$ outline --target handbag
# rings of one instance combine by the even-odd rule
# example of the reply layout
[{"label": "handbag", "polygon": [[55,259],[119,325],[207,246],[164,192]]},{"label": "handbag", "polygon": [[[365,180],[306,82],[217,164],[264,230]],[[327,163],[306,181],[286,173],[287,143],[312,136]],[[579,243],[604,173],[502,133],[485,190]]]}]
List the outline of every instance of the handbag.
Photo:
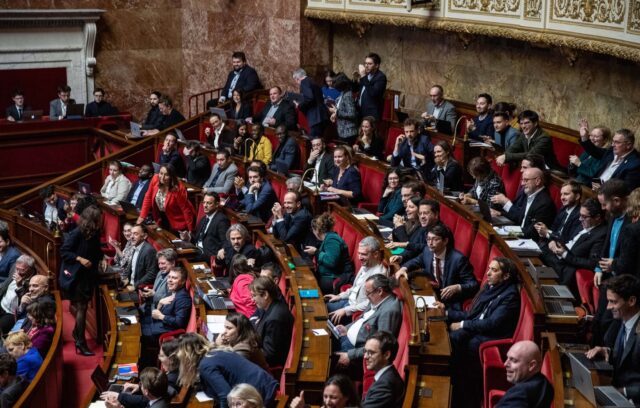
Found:
[{"label": "handbag", "polygon": [[60,269],[59,276],[59,284],[60,288],[66,291],[70,290],[77,278],[80,271],[83,267],[78,261],[72,264],[68,264],[63,262]]}]

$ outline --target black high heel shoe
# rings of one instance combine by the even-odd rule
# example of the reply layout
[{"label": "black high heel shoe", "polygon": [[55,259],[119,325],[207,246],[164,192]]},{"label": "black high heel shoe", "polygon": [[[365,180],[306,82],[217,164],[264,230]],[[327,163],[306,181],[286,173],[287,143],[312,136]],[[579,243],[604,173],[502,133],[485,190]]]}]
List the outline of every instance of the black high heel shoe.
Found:
[{"label": "black high heel shoe", "polygon": [[75,344],[76,354],[78,354],[84,356],[93,356],[96,354],[95,353],[89,350],[85,342],[80,341],[76,341]]}]

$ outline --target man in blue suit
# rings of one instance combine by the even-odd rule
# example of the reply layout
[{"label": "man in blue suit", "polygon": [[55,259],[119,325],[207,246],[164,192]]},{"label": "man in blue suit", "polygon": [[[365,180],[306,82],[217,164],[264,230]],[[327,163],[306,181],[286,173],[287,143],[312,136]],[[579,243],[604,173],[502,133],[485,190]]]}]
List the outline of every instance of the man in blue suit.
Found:
[{"label": "man in blue suit", "polygon": [[[232,54],[232,62],[233,70],[229,73],[224,87],[217,102],[222,103],[228,99],[231,100],[233,95],[233,90],[238,90],[246,95],[247,93],[261,88],[262,87],[256,70],[247,64],[246,56],[244,52],[237,51]],[[213,104],[207,103],[208,107],[213,106]]]},{"label": "man in blue suit", "polygon": [[507,381],[514,384],[500,400],[496,408],[519,407],[540,408],[545,408],[550,407],[554,396],[554,390],[551,384],[544,375],[540,373],[542,364],[542,357],[539,348],[534,342],[526,340],[515,343],[508,351],[505,364]]},{"label": "man in blue suit", "polygon": [[329,117],[320,87],[311,80],[307,75],[305,69],[299,68],[293,72],[293,78],[300,87],[300,92],[303,98],[301,102],[293,101],[296,106],[306,116],[310,129],[310,136],[322,136],[325,128],[328,122]]},{"label": "man in blue suit", "polygon": [[150,180],[153,175],[153,170],[151,166],[147,164],[145,164],[140,167],[138,174],[138,180],[134,183],[132,187],[129,191],[126,201],[134,205],[140,210],[150,183]]},{"label": "man in blue suit", "polygon": [[[605,182],[613,178],[624,180],[629,192],[640,186],[640,155],[634,147],[635,141],[635,135],[631,130],[623,128],[615,132],[612,141],[611,147],[607,148],[601,148],[596,146],[590,141],[588,132],[584,132],[581,136],[580,144],[588,154],[604,163],[603,169],[594,179]],[[600,189],[600,183],[593,182],[593,187],[596,191]]]},{"label": "man in blue suit", "polygon": [[240,202],[242,210],[248,213],[256,216],[260,218],[266,223],[271,216],[271,210],[277,199],[276,195],[270,183],[264,179],[264,172],[261,167],[253,166],[247,170],[247,174],[249,187],[245,186],[243,181],[239,178],[236,179],[236,193]]},{"label": "man in blue suit", "polygon": [[419,171],[424,168],[431,169],[434,163],[434,146],[426,135],[419,135],[418,122],[408,117],[403,124],[404,128],[404,135],[399,136],[396,140],[393,152],[388,159],[393,167],[413,168],[414,170]]},{"label": "man in blue suit", "polygon": [[292,168],[296,168],[299,163],[300,150],[296,142],[295,138],[289,136],[285,125],[281,124],[276,128],[275,133],[279,140],[279,144],[273,155],[273,160],[269,167],[272,171],[287,175]]},{"label": "man in blue suit", "polygon": [[365,59],[364,65],[360,64],[358,69],[360,77],[358,87],[359,95],[357,103],[360,108],[360,117],[371,116],[379,121],[382,117],[384,106],[384,96],[387,84],[387,79],[385,75],[379,68],[381,63],[381,59],[379,55],[374,53],[369,53]]},{"label": "man in blue suit", "polygon": [[397,280],[402,276],[406,278],[411,270],[422,268],[424,272],[433,282],[433,286],[439,293],[440,300],[446,305],[447,310],[462,310],[462,302],[466,299],[472,298],[478,290],[479,284],[473,274],[473,270],[467,258],[449,245],[451,233],[444,225],[436,225],[427,232],[427,247],[423,250],[422,255],[414,258],[405,263],[396,273]]}]

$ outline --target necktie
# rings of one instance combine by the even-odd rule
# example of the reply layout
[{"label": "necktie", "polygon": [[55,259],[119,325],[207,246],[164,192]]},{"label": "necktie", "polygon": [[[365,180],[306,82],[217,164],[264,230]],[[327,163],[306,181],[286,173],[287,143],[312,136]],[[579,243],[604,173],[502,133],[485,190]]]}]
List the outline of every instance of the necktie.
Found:
[{"label": "necktie", "polygon": [[214,176],[211,183],[211,187],[214,187],[220,175],[221,171],[221,170],[219,167],[218,170]]},{"label": "necktie", "polygon": [[442,287],[442,273],[440,261],[437,257],[434,257],[435,261],[435,265],[436,265],[435,269],[436,273],[436,279],[439,287]]},{"label": "necktie", "polygon": [[18,108],[17,110],[18,116],[17,120],[21,120],[22,116],[22,108]]},{"label": "necktie", "polygon": [[619,350],[616,354],[621,357],[624,351],[626,335],[626,327],[624,323],[623,323],[620,329],[617,340],[616,341],[616,349]]},{"label": "necktie", "polygon": [[568,219],[569,215],[569,211],[567,210],[564,211],[563,219],[560,226],[558,233],[559,234],[561,234]]}]

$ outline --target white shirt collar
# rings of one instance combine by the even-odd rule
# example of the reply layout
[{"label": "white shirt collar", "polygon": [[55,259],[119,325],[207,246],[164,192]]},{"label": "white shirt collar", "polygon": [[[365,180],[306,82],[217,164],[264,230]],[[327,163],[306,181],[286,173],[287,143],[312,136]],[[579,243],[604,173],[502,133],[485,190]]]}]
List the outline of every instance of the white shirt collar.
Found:
[{"label": "white shirt collar", "polygon": [[383,373],[391,367],[393,366],[391,364],[382,368],[375,373],[374,377],[374,381],[378,381]]}]

